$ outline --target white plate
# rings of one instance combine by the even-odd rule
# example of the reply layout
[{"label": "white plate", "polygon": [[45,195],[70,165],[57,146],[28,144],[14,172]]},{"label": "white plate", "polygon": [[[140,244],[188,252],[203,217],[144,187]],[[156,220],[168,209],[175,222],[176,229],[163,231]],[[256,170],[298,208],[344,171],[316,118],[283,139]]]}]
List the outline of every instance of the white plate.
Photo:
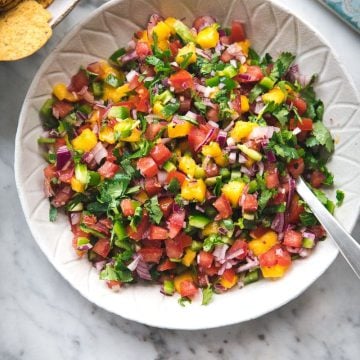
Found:
[{"label": "white plate", "polygon": [[346,191],[346,199],[342,208],[335,214],[348,231],[352,229],[359,213],[360,195],[360,168],[358,158],[359,153],[357,143],[360,133],[359,125],[356,121],[359,116],[359,99],[350,80],[324,41],[315,31],[291,14],[268,1],[225,0],[219,1],[184,0],[175,2],[163,0],[153,1],[126,0],[109,2],[93,12],[89,18],[70,32],[43,64],[35,77],[27,95],[21,112],[16,141],[15,161],[16,183],[27,222],[36,241],[49,260],[64,277],[86,298],[101,307],[126,318],[157,327],[183,329],[202,329],[232,324],[255,318],[276,309],[299,295],[327,269],[337,255],[337,249],[331,240],[320,243],[311,257],[297,262],[283,279],[276,281],[261,281],[241,290],[234,290],[216,297],[210,306],[201,306],[199,301],[183,308],[178,305],[175,297],[165,297],[160,294],[158,286],[134,286],[122,289],[119,293],[111,293],[98,278],[97,271],[85,260],[78,260],[71,247],[71,235],[66,217],[61,215],[56,223],[49,223],[48,218],[49,204],[43,193],[43,173],[44,163],[36,140],[42,132],[38,115],[39,108],[51,92],[52,85],[58,81],[68,82],[71,75],[76,72],[80,64],[87,64],[99,58],[106,58],[119,47],[126,45],[132,33],[145,25],[150,14],[156,12],[166,16],[182,16],[191,22],[196,15],[211,14],[221,23],[229,24],[232,19],[240,19],[246,23],[247,32],[255,49],[261,53],[267,51],[276,56],[282,51],[291,51],[298,55],[296,60],[304,74],[319,73],[319,78],[315,89],[326,105],[325,122],[330,128],[336,140],[336,152],[329,166],[336,176],[336,186]]},{"label": "white plate", "polygon": [[54,27],[63,20],[79,1],[80,0],[54,0],[53,3],[48,6],[47,9],[51,14],[52,16],[50,23],[50,27]]}]

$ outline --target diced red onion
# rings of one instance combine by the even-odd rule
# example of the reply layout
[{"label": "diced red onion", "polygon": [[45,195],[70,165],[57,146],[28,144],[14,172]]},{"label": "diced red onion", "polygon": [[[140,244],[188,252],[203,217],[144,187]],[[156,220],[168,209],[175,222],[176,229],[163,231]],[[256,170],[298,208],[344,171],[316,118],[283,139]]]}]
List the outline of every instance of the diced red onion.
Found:
[{"label": "diced red onion", "polygon": [[301,248],[301,250],[299,252],[299,256],[303,258],[307,257],[311,254],[311,250],[309,249]]},{"label": "diced red onion", "polygon": [[214,285],[214,289],[215,293],[220,294],[226,292],[226,288],[219,283],[217,283]]},{"label": "diced red onion", "polygon": [[216,105],[214,103],[213,104],[211,100],[207,98],[203,98],[202,101],[203,104],[214,109],[216,108]]},{"label": "diced red onion", "polygon": [[97,261],[94,265],[97,271],[101,271],[106,263],[106,260],[100,260],[102,261]]},{"label": "diced red onion", "polygon": [[132,118],[136,120],[137,120],[137,110],[136,109],[132,109],[131,112]]},{"label": "diced red onion", "polygon": [[90,243],[86,243],[88,244],[84,244],[77,247],[77,250],[82,251],[87,251],[89,250],[94,246]]},{"label": "diced red onion", "polygon": [[270,162],[276,162],[276,157],[273,151],[271,150],[270,150],[266,152],[267,160]]},{"label": "diced red onion", "polygon": [[220,227],[218,230],[218,232],[222,235],[226,235],[227,234],[227,230],[224,228]]},{"label": "diced red onion", "polygon": [[294,254],[298,254],[300,252],[301,248],[292,247],[290,246],[286,246],[286,250],[290,253]]},{"label": "diced red onion", "polygon": [[296,135],[300,133],[301,133],[301,129],[298,127],[297,127],[291,132],[295,135]]},{"label": "diced red onion", "polygon": [[309,238],[307,239],[315,240],[315,234],[310,232],[304,231],[302,234],[304,238]]},{"label": "diced red onion", "polygon": [[211,120],[207,122],[209,123],[208,124],[215,128],[219,128],[219,125],[215,122]]},{"label": "diced red onion", "polygon": [[229,247],[227,244],[224,244],[220,245],[216,245],[214,250],[212,254],[218,261],[223,260],[225,260],[226,252]]},{"label": "diced red onion", "polygon": [[94,159],[94,154],[91,152],[86,152],[82,157],[82,159],[85,163],[90,164]]},{"label": "diced red onion", "polygon": [[238,74],[238,77],[243,80],[248,81],[250,81],[252,79],[251,75],[244,73],[240,74]]},{"label": "diced red onion", "polygon": [[235,258],[243,254],[244,254],[244,249],[241,248],[237,250],[231,254],[226,257],[227,260],[230,260]]},{"label": "diced red onion", "polygon": [[195,152],[198,152],[202,147],[204,145],[207,143],[213,134],[215,130],[214,128],[211,128],[202,142],[195,148]]},{"label": "diced red onion", "polygon": [[277,132],[281,130],[277,127],[271,126],[258,126],[260,127],[255,127],[250,134],[248,138],[251,139],[258,139],[263,138],[270,139],[273,135],[274,132]]},{"label": "diced red onion", "polygon": [[158,180],[161,185],[164,185],[166,181],[168,175],[166,171],[159,171],[157,175]]},{"label": "diced red onion", "polygon": [[234,164],[236,162],[236,158],[237,156],[236,152],[230,152],[229,157],[228,155],[229,162],[230,164]]},{"label": "diced red onion", "polygon": [[135,49],[136,45],[136,42],[134,40],[130,40],[128,43],[128,48],[133,49]]},{"label": "diced red onion", "polygon": [[139,277],[144,280],[151,280],[151,276],[150,274],[148,265],[140,258],[136,268],[136,272]]},{"label": "diced red onion", "polygon": [[205,213],[205,209],[199,205],[197,204],[196,203],[195,209],[200,212],[203,213]]},{"label": "diced red onion", "polygon": [[211,94],[214,90],[212,87],[206,87],[202,85],[198,84],[195,84],[195,88],[198,92],[202,93],[205,97],[209,98]]},{"label": "diced red onion", "polygon": [[249,176],[253,176],[254,175],[254,171],[253,171],[249,169],[245,166],[241,166],[240,171],[244,174]]},{"label": "diced red onion", "polygon": [[230,62],[231,65],[235,68],[237,68],[237,63],[235,59],[231,59]]},{"label": "diced red onion", "polygon": [[271,228],[278,233],[280,233],[283,231],[285,222],[285,218],[284,213],[277,213],[273,221],[272,220]]},{"label": "diced red onion", "polygon": [[77,118],[82,121],[83,121],[87,120],[88,116],[82,112],[81,111],[77,111],[76,114]]},{"label": "diced red onion", "polygon": [[245,155],[241,154],[239,154],[238,157],[238,163],[243,164],[247,162],[247,159]]},{"label": "diced red onion", "polygon": [[265,106],[265,104],[261,101],[257,102],[256,103],[254,109],[254,113],[256,114],[260,114],[264,108]]},{"label": "diced red onion", "polygon": [[288,191],[287,204],[287,208],[289,208],[295,191],[295,180],[293,178],[289,177],[288,181],[289,187]]},{"label": "diced red onion", "polygon": [[234,139],[232,137],[228,137],[226,141],[226,142],[229,147],[234,146],[236,145],[234,144],[236,144]]},{"label": "diced red onion", "polygon": [[236,122],[232,121],[227,125],[229,126],[226,126],[223,130],[226,132],[230,131],[233,127],[235,123]]},{"label": "diced red onion", "polygon": [[238,267],[236,271],[238,273],[240,273],[246,271],[251,270],[259,266],[259,262],[257,258],[253,259],[252,259],[248,257],[246,258],[247,262],[247,263]]},{"label": "diced red onion", "polygon": [[233,265],[230,261],[225,261],[221,267],[218,272],[218,275],[222,276],[226,269],[231,269]]},{"label": "diced red onion", "polygon": [[264,172],[264,165],[262,161],[258,162],[257,161],[258,172],[260,176],[262,176]]},{"label": "diced red onion", "polygon": [[141,259],[141,255],[137,255],[133,258],[135,259],[126,267],[131,271],[133,271],[137,268],[138,264]]},{"label": "diced red onion", "polygon": [[207,59],[207,60],[211,60],[211,56],[204,51],[204,50],[197,48],[195,50],[196,54]]},{"label": "diced red onion", "polygon": [[80,223],[81,217],[81,212],[71,212],[70,215],[70,221],[71,225],[75,225]]},{"label": "diced red onion", "polygon": [[139,76],[139,73],[134,70],[131,70],[130,72],[126,74],[126,78],[127,82],[131,82],[136,76]]},{"label": "diced red onion", "polygon": [[100,164],[103,159],[107,157],[108,154],[107,151],[104,146],[101,142],[98,142],[95,146],[91,151],[91,152],[94,156],[94,158],[97,164]]},{"label": "diced red onion", "polygon": [[305,86],[309,83],[310,79],[310,77],[303,75],[300,73],[298,64],[295,64],[290,67],[288,72],[286,76],[288,77],[291,82],[293,82],[298,81],[300,85],[304,87]]},{"label": "diced red onion", "polygon": [[134,60],[138,58],[138,56],[135,50],[133,50],[125,54],[121,57],[121,62],[124,63],[128,62],[132,60]]},{"label": "diced red onion", "polygon": [[187,111],[187,114],[186,112],[185,116],[194,120],[198,119],[197,118],[197,114],[191,111]]},{"label": "diced red onion", "polygon": [[164,144],[166,144],[172,141],[172,138],[161,138],[161,142]]},{"label": "diced red onion", "polygon": [[221,55],[221,53],[225,48],[223,44],[222,44],[220,40],[216,45],[215,48],[215,53],[219,55]]},{"label": "diced red onion", "polygon": [[225,131],[221,130],[219,132],[216,140],[221,148],[224,148],[226,144],[227,134]]},{"label": "diced red onion", "polygon": [[56,169],[60,171],[71,158],[72,157],[71,153],[65,144],[57,149],[56,157],[57,157],[56,165]]}]

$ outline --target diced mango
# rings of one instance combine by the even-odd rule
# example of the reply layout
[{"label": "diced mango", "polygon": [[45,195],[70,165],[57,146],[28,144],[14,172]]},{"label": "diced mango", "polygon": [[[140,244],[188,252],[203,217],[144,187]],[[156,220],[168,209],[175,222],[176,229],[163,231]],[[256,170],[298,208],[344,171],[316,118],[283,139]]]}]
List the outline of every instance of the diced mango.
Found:
[{"label": "diced mango", "polygon": [[214,160],[216,164],[222,167],[224,167],[228,165],[228,159],[227,155],[222,154],[219,156],[214,157]]},{"label": "diced mango", "polygon": [[114,132],[113,128],[112,128],[108,126],[105,126],[101,128],[99,132],[99,140],[103,142],[107,142],[109,144],[113,144],[115,143],[115,139]]},{"label": "diced mango", "polygon": [[248,147],[244,144],[241,144],[237,145],[240,150],[250,158],[254,160],[255,161],[260,161],[262,158],[262,154],[257,151]]},{"label": "diced mango", "polygon": [[114,102],[118,102],[130,92],[129,84],[125,84],[117,88],[115,88],[105,83],[104,87],[103,100],[110,100]]},{"label": "diced mango", "polygon": [[153,113],[159,117],[160,118],[165,119],[164,115],[163,114],[164,105],[160,102],[162,101],[155,101],[155,103],[153,105]]},{"label": "diced mango", "polygon": [[57,83],[59,84],[55,84],[53,88],[53,93],[56,98],[61,101],[64,100],[71,101],[69,102],[74,102],[78,100],[77,96],[76,96],[67,89],[66,85],[62,83]]},{"label": "diced mango", "polygon": [[184,281],[193,281],[194,279],[192,273],[189,271],[188,271],[184,273],[175,277],[174,280],[174,285],[175,289],[179,294],[180,292],[180,284]]},{"label": "diced mango", "polygon": [[192,177],[194,177],[196,168],[197,166],[195,161],[189,156],[182,156],[179,162],[179,169],[189,176]]},{"label": "diced mango", "polygon": [[242,95],[240,96],[241,112],[243,113],[248,112],[250,108],[249,106],[249,102],[248,98],[244,95]]},{"label": "diced mango", "polygon": [[172,123],[172,122],[168,124],[167,131],[168,129],[168,135],[170,138],[174,138],[183,137],[188,135],[193,125],[190,123],[186,121],[182,122],[184,123],[176,123],[178,124]]},{"label": "diced mango", "polygon": [[197,34],[196,41],[201,47],[201,48],[206,49],[214,48],[217,44],[219,41],[219,34],[217,30],[217,24],[213,24],[203,29]]},{"label": "diced mango", "polygon": [[141,190],[141,191],[133,195],[133,198],[138,201],[142,204],[144,204],[149,198],[149,197],[145,191],[143,190]]},{"label": "diced mango", "polygon": [[285,273],[288,268],[287,266],[281,266],[283,265],[276,264],[276,265],[269,267],[261,267],[262,274],[264,278],[278,278],[283,277]]},{"label": "diced mango", "polygon": [[252,240],[248,243],[249,247],[249,249],[253,252],[255,256],[258,256],[266,252],[272,248],[278,242],[278,238],[277,233],[271,230],[270,230],[260,237],[260,238]]},{"label": "diced mango", "polygon": [[153,34],[156,34],[158,41],[167,40],[170,36],[172,32],[172,30],[170,26],[165,22],[163,21],[161,21],[157,23],[153,29]]},{"label": "diced mango", "polygon": [[212,222],[205,226],[205,227],[202,231],[202,235],[205,237],[210,235],[213,234],[217,234],[219,229],[219,224],[216,222]]},{"label": "diced mango", "polygon": [[238,280],[238,276],[236,275],[234,275],[231,279],[229,278],[221,277],[220,282],[220,283],[225,289],[229,289],[233,287],[237,284]]},{"label": "diced mango", "polygon": [[281,88],[275,87],[268,92],[262,95],[262,99],[266,104],[269,103],[273,102],[276,104],[280,104],[284,102],[286,98],[286,94],[280,89]]},{"label": "diced mango", "polygon": [[248,56],[249,49],[251,45],[250,41],[247,38],[246,40],[238,42],[237,44],[241,47],[243,53],[247,56]]},{"label": "diced mango", "polygon": [[130,136],[123,138],[119,139],[126,142],[136,142],[140,141],[141,136],[142,134],[141,130],[140,130],[136,128],[134,129],[133,129]]},{"label": "diced mango", "polygon": [[74,177],[72,177],[71,180],[71,187],[73,191],[78,192],[84,192],[85,188],[85,185],[79,181],[79,180]]},{"label": "diced mango", "polygon": [[212,142],[208,145],[204,145],[202,148],[202,154],[205,156],[214,157],[212,158],[218,157],[222,155],[222,151],[218,143],[216,142]]},{"label": "diced mango", "polygon": [[[197,59],[196,52],[196,48],[194,43],[191,42],[189,43],[180,49],[179,49],[176,57],[175,60],[178,64],[182,64],[186,59],[187,61],[187,64],[195,63]],[[188,57],[189,55],[189,59],[188,60],[187,59]]]},{"label": "diced mango", "polygon": [[206,190],[206,186],[203,180],[202,179],[190,180],[185,179],[181,187],[181,195],[183,199],[191,201],[194,200],[199,202],[203,202],[205,200]]},{"label": "diced mango", "polygon": [[191,248],[187,248],[185,252],[185,254],[182,259],[182,264],[188,267],[191,265],[195,258],[197,254],[195,251],[191,250]]},{"label": "diced mango", "polygon": [[243,190],[245,186],[245,183],[239,180],[233,180],[223,186],[222,188],[222,192],[225,196],[230,202],[233,208],[234,207],[238,207],[240,198],[242,196]]},{"label": "diced mango", "polygon": [[82,133],[72,140],[72,145],[75,150],[81,150],[85,152],[91,151],[93,147],[97,144],[97,137],[90,129],[86,128],[81,132]]},{"label": "diced mango", "polygon": [[167,24],[171,30],[171,33],[174,34],[176,33],[174,28],[174,24],[176,21],[176,19],[172,17],[167,17],[169,18],[166,18],[164,22],[165,22],[166,26]]},{"label": "diced mango", "polygon": [[106,79],[108,75],[113,75],[120,79],[121,78],[123,78],[123,74],[118,70],[111,66],[108,62],[104,61],[101,61],[100,64],[102,71],[102,72],[100,75],[102,79]]},{"label": "diced mango", "polygon": [[258,127],[258,125],[254,123],[245,121],[237,121],[235,124],[234,128],[230,131],[230,137],[234,139],[237,143],[238,142],[245,138],[249,136],[252,131],[255,127]]}]

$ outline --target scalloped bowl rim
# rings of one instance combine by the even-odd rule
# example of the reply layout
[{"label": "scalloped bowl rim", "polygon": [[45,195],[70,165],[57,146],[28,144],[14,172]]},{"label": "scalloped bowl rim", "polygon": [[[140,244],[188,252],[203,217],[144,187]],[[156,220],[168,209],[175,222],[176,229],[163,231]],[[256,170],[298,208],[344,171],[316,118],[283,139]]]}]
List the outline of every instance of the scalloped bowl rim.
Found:
[{"label": "scalloped bowl rim", "polygon": [[[326,260],[322,268],[317,270],[313,277],[308,279],[308,282],[303,286],[292,290],[291,294],[285,297],[275,305],[268,307],[265,306],[254,314],[247,316],[242,316],[240,320],[235,315],[233,319],[225,321],[219,320],[199,324],[193,323],[189,326],[184,324],[179,325],[165,321],[158,321],[151,318],[145,319],[133,314],[132,316],[120,311],[115,310],[105,302],[101,302],[96,299],[92,298],[81,289],[77,288],[72,281],[72,277],[67,275],[63,270],[60,264],[56,263],[53,258],[46,254],[46,250],[42,243],[37,240],[36,232],[36,227],[29,218],[29,214],[25,209],[26,191],[20,179],[20,169],[21,165],[20,161],[21,147],[20,143],[23,130],[23,127],[28,109],[28,100],[35,91],[44,69],[48,67],[52,60],[52,55],[54,51],[60,49],[67,44],[70,39],[89,21],[115,4],[123,2],[125,0],[113,0],[104,4],[92,12],[83,20],[78,24],[72,28],[69,32],[49,55],[38,70],[27,93],[20,113],[15,145],[15,163],[14,165],[16,185],[19,197],[26,221],[30,229],[32,235],[44,254],[59,273],[83,296],[98,306],[103,308],[124,318],[155,327],[174,329],[191,330],[206,329],[230,325],[254,319],[266,314],[281,307],[297,297],[318,279],[328,268],[336,258],[338,251],[335,247],[331,254]],[[355,96],[359,102],[359,95],[350,76],[334,50],[317,30],[305,20],[299,18],[287,8],[271,0],[267,0],[271,5],[285,13],[295,17],[297,21],[313,32],[323,45],[327,47],[330,51],[350,85]],[[356,214],[346,225],[347,230],[353,229],[359,214],[358,208]]]}]

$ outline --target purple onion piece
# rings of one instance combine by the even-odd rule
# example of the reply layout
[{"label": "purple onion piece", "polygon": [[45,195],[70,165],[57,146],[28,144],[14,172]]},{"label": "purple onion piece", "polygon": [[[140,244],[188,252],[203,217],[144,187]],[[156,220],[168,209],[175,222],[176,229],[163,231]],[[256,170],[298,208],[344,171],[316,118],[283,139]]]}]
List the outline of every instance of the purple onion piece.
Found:
[{"label": "purple onion piece", "polygon": [[56,157],[57,156],[56,168],[57,170],[61,170],[70,159],[71,161],[72,154],[71,156],[71,152],[67,149],[66,145],[62,146],[57,149]]},{"label": "purple onion piece", "polygon": [[221,148],[224,148],[226,144],[227,133],[223,130],[220,130],[219,132],[216,140]]},{"label": "purple onion piece", "polygon": [[277,213],[271,225],[271,228],[278,233],[284,232],[283,231],[285,222],[285,218],[284,213]]}]

